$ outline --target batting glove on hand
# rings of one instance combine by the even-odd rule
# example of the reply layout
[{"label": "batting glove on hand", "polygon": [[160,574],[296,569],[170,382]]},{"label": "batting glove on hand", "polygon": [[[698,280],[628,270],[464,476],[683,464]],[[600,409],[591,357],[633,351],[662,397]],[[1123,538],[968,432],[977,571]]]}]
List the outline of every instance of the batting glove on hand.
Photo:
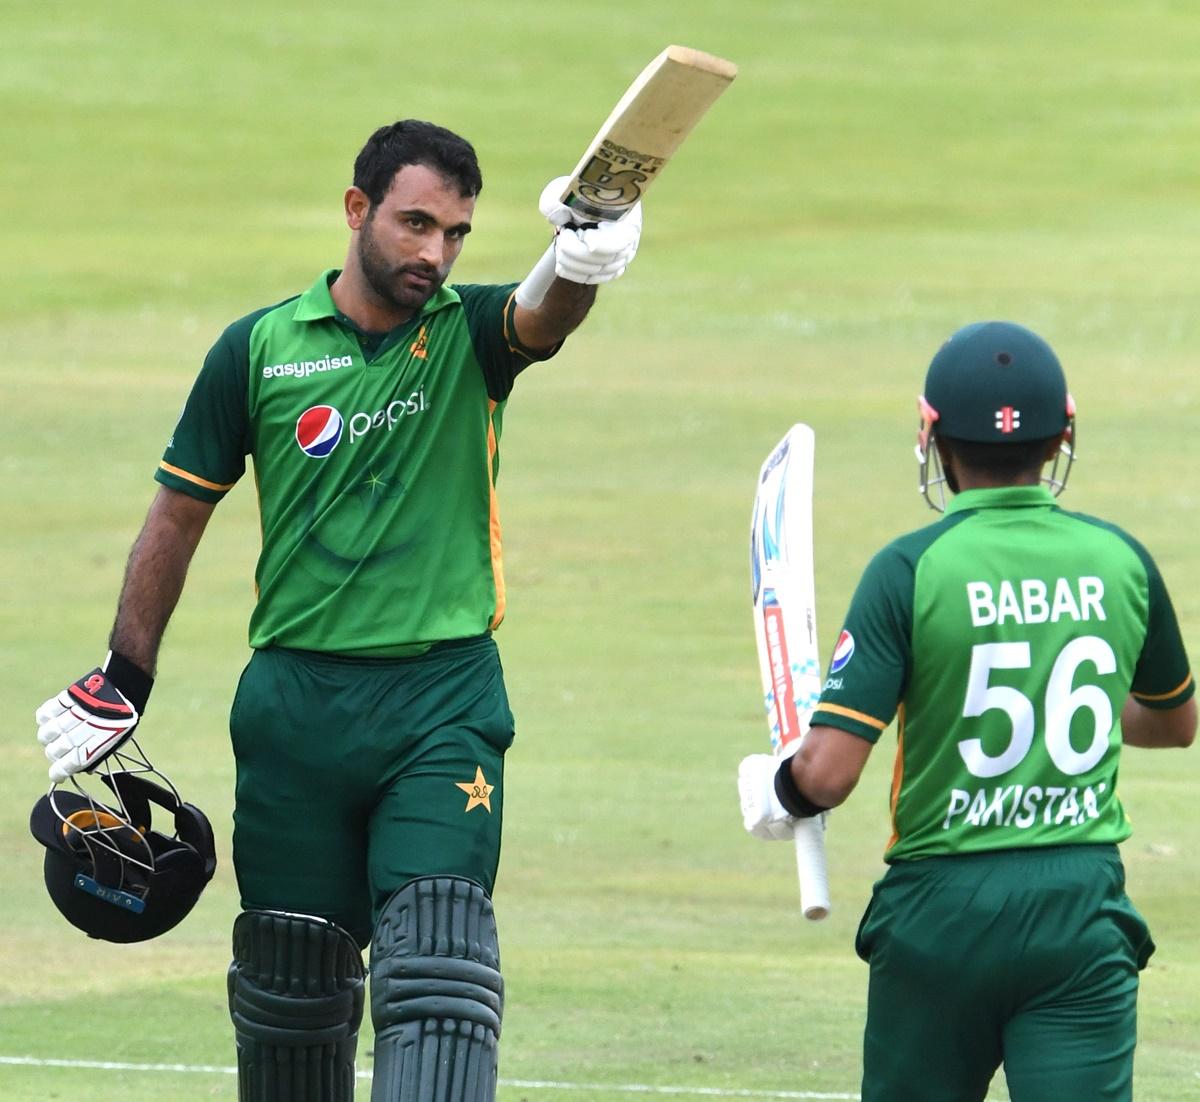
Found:
[{"label": "batting glove on hand", "polygon": [[561,177],[552,181],[544,188],[539,201],[539,210],[556,229],[555,245],[555,274],[561,278],[582,284],[598,284],[611,281],[621,276],[636,254],[642,228],[642,209],[639,201],[617,222],[581,222],[581,216],[560,201],[560,197],[568,182],[569,177]]},{"label": "batting glove on hand", "polygon": [[635,206],[620,222],[604,222],[592,228],[562,227],[555,237],[555,274],[561,278],[581,284],[594,285],[609,282],[620,277],[636,254],[641,230],[640,206]]},{"label": "batting glove on hand", "polygon": [[743,758],[739,766],[738,785],[744,827],[746,831],[762,839],[772,841],[793,839],[797,818],[789,813],[779,801],[775,788],[775,777],[784,759],[771,754],[754,754]]},{"label": "batting glove on hand", "polygon": [[52,783],[61,783],[74,773],[92,769],[120,747],[132,734],[140,719],[139,712],[127,697],[118,690],[104,670],[98,667],[37,708],[38,739],[51,763],[49,777]]}]

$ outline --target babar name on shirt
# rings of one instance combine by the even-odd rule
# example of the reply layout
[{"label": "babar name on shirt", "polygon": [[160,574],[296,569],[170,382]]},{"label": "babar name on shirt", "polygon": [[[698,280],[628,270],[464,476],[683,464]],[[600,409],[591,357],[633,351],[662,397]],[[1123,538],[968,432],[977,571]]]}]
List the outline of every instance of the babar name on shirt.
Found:
[{"label": "babar name on shirt", "polygon": [[996,626],[1011,623],[1028,625],[1059,622],[1065,620],[1079,622],[1107,620],[1103,604],[1105,590],[1103,580],[1096,576],[1083,576],[1075,578],[1059,577],[1051,581],[1038,578],[1006,579],[996,583],[980,580],[967,582],[965,587],[972,627],[976,628]]}]

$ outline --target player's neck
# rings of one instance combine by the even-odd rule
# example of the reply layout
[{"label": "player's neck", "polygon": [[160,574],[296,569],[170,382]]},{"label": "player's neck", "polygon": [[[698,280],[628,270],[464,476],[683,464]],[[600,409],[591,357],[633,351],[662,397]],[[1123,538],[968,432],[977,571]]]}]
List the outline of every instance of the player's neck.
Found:
[{"label": "player's neck", "polygon": [[1041,480],[1041,469],[1016,476],[998,476],[965,468],[959,466],[955,472],[958,492],[975,489],[992,489],[1016,487],[1037,486]]},{"label": "player's neck", "polygon": [[337,309],[366,333],[383,334],[410,320],[417,312],[415,308],[401,307],[377,295],[349,257],[346,266],[330,286],[331,297]]}]

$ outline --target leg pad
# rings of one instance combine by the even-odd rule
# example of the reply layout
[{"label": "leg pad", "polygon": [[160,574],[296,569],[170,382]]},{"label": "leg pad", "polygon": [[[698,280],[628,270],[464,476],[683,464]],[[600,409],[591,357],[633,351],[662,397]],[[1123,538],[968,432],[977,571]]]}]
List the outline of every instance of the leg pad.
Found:
[{"label": "leg pad", "polygon": [[351,936],[335,924],[311,916],[270,911],[246,911],[235,920],[233,938],[234,959],[228,974],[229,1003],[238,1049],[239,1102],[351,1102],[355,1081],[354,1059],[364,1002],[364,974],[361,952]]},{"label": "leg pad", "polygon": [[391,897],[378,919],[371,954],[371,1004],[376,1033],[372,1102],[492,1102],[496,1092],[497,1052],[503,1009],[503,985],[492,902],[482,887],[473,881],[456,877],[425,877],[408,882]]}]

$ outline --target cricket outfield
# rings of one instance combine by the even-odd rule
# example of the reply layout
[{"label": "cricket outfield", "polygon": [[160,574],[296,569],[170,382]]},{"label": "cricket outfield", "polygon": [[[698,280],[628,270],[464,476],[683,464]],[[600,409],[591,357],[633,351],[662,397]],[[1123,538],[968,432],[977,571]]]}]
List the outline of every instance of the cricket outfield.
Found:
[{"label": "cricket outfield", "polygon": [[[593,25],[526,0],[420,9],[371,3],[0,4],[0,186],[7,287],[0,306],[1,394],[12,446],[4,449],[2,703],[8,724],[0,817],[0,1098],[20,1102],[77,1096],[125,1100],[235,1098],[224,979],[237,900],[228,854],[233,770],[224,717],[243,661],[258,532],[251,478],[223,502],[202,544],[166,643],[142,739],[151,756],[212,819],[220,844],[218,875],[186,922],[160,940],[131,948],[90,942],[66,925],[46,897],[26,817],[45,784],[33,708],[101,658],[126,554],[154,489],[150,476],[204,352],[227,321],[300,290],[345,254],[340,199],[355,152],[375,125],[412,114],[463,132],[477,145],[486,183],[456,280],[519,280],[546,245],[535,201],[545,181],[568,170],[630,78],[670,41],[735,60],[739,79],[691,135],[648,200],[640,257],[557,359],[520,379],[504,422],[502,491],[509,611],[499,637],[519,731],[508,761],[504,855],[495,899],[508,994],[501,1054],[502,1102],[638,1098],[855,1098],[867,971],[851,947],[888,832],[891,732],[827,835],[835,912],[820,925],[799,918],[792,853],[743,834],[734,783],[738,758],[765,745],[748,588],[747,531],[758,464],[793,420],[815,427],[818,624],[826,655],[857,575],[880,543],[931,518],[916,492],[915,397],[932,351],[959,324],[991,316],[1024,322],[1059,351],[1079,407],[1079,460],[1064,504],[1120,522],[1150,546],[1171,587],[1193,659],[1200,651],[1196,537],[1200,324],[1195,275],[1200,226],[1200,13],[1168,2],[814,3],[616,0]],[[1120,788],[1136,830],[1124,849],[1131,893],[1159,943],[1142,987],[1137,1099],[1172,1102],[1200,1094],[1199,754],[1128,752]]]}]

